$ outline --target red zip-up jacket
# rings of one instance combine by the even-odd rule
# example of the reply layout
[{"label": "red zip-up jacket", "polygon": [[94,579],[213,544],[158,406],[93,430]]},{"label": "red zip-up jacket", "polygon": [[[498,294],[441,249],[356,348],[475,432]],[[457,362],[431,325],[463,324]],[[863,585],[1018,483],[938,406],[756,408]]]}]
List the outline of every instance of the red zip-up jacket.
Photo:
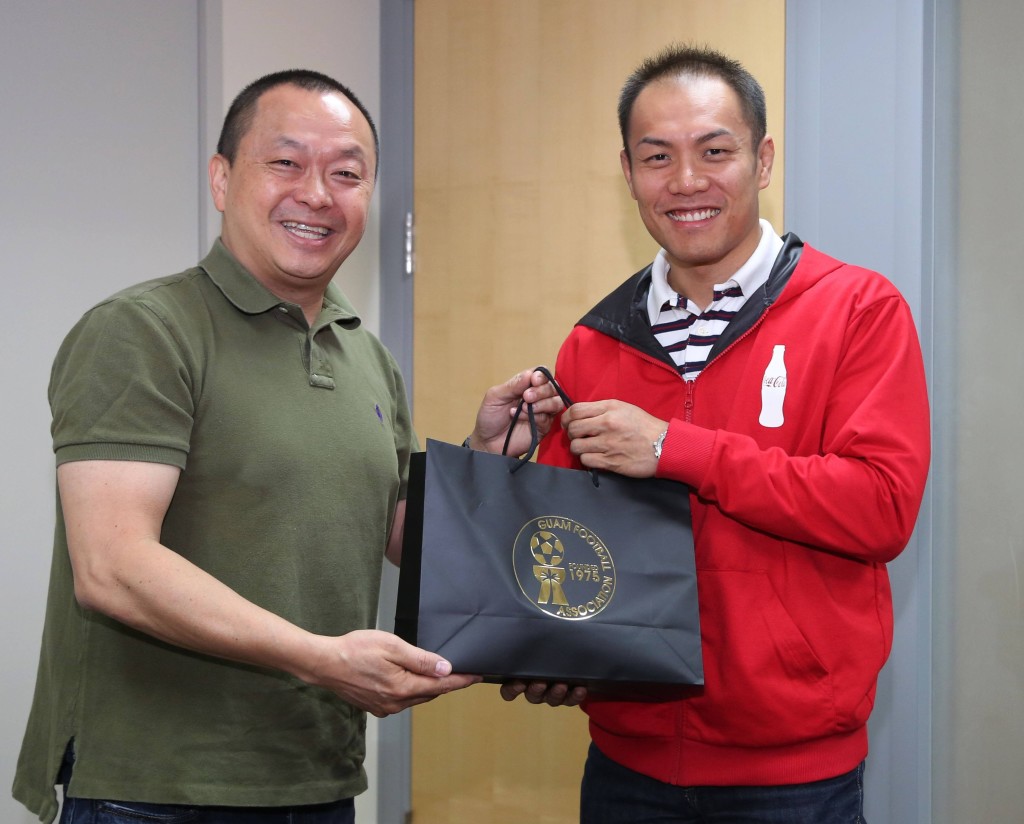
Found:
[{"label": "red zip-up jacket", "polygon": [[[678,700],[658,703],[590,699],[584,704],[594,742],[608,757],[636,771],[675,785],[771,785],[808,782],[836,776],[854,768],[867,754],[867,721],[874,702],[877,676],[890,651],[894,622],[886,563],[906,547],[923,497],[929,460],[929,412],[921,352],[910,309],[893,285],[879,274],[839,262],[787,235],[767,283],[749,298],[695,381],[685,383],[651,333],[645,306],[651,267],[634,275],[581,320],[561,348],[555,372],[574,402],[619,398],[670,422],[657,474],[690,486],[705,676],[705,683]],[[763,379],[776,345],[785,345],[786,383],[781,427],[767,428],[759,424]],[[541,444],[540,461],[579,468],[558,425]]]}]

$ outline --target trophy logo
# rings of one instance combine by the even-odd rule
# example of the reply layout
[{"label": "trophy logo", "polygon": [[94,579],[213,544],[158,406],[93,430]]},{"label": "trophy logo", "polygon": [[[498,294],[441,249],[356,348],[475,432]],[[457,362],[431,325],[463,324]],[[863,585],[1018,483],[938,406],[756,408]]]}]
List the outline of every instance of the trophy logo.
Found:
[{"label": "trophy logo", "polygon": [[610,550],[594,532],[572,519],[556,516],[541,516],[530,520],[521,529],[513,546],[513,562],[516,578],[522,593],[533,606],[550,616],[570,620],[585,620],[601,612],[611,600],[615,590],[616,574]]}]

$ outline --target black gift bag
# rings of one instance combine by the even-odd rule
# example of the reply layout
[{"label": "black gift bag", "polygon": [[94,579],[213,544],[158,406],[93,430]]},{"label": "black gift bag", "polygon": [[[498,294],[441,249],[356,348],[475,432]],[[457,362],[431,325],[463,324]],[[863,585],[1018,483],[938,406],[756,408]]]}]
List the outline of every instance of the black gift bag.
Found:
[{"label": "black gift bag", "polygon": [[487,680],[532,679],[589,686],[704,684],[688,488],[680,483],[550,467],[507,456],[489,454],[428,439],[426,452],[412,455],[395,629],[404,640],[448,658],[456,672],[480,674]]}]

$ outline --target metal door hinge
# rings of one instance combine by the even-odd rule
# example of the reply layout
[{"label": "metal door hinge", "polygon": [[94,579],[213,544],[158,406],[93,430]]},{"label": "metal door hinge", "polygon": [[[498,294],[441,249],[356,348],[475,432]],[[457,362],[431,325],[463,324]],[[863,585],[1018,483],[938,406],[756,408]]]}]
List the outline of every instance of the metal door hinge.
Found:
[{"label": "metal door hinge", "polygon": [[404,270],[406,278],[412,278],[415,267],[414,240],[414,214],[410,211],[406,213],[405,220],[404,259],[405,261]]}]

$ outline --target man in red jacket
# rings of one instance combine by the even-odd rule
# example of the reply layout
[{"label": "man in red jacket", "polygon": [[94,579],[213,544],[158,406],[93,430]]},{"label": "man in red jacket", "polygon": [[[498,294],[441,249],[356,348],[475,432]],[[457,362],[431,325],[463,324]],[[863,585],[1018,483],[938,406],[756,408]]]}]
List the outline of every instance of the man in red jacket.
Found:
[{"label": "man in red jacket", "polygon": [[[655,259],[581,318],[560,351],[556,374],[574,403],[541,446],[540,460],[562,466],[596,468],[631,476],[668,478],[690,486],[706,682],[678,700],[660,703],[584,700],[593,741],[583,779],[581,819],[585,822],[862,822],[863,769],[877,676],[891,649],[893,614],[886,564],[908,544],[923,493],[929,461],[929,416],[922,357],[910,310],[898,292],[882,275],[836,261],[759,219],[758,193],[770,183],[775,145],[767,133],[763,90],[740,64],[709,49],[673,48],[645,62],[629,77],[619,99],[623,173],[647,229],[662,248]],[[583,695],[562,685],[512,683],[502,689],[506,700],[523,693],[533,703],[576,703]]]}]

